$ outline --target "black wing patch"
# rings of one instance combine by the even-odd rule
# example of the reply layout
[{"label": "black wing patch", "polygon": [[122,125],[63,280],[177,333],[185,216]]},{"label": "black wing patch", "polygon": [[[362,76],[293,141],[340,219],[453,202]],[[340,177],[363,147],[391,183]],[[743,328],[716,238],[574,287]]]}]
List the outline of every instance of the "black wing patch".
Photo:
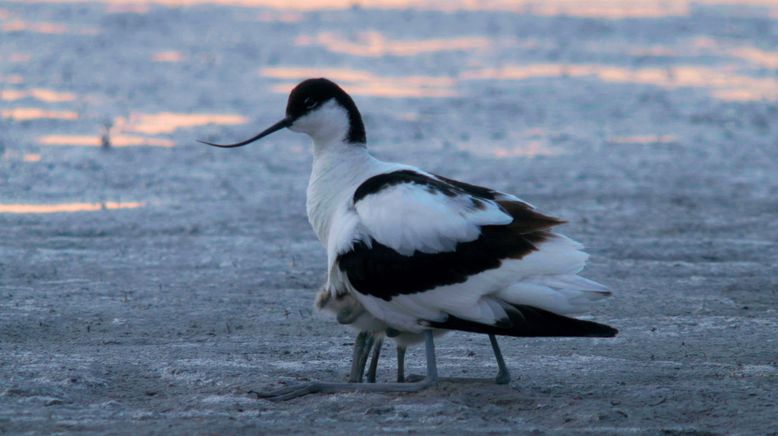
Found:
[{"label": "black wing patch", "polygon": [[537,232],[525,235],[510,232],[507,226],[484,226],[480,237],[474,241],[459,243],[454,251],[435,253],[414,252],[411,256],[403,255],[373,239],[369,247],[363,240],[355,243],[351,250],[338,256],[337,261],[339,269],[347,275],[350,282],[359,293],[370,295],[389,301],[395,295],[419,293],[440,286],[465,282],[469,276],[488,270],[498,268],[506,258],[519,259],[536,250],[536,245],[548,238],[550,234],[546,232]]},{"label": "black wing patch", "polygon": [[439,322],[425,322],[427,326],[436,328],[519,337],[614,337],[619,332],[615,328],[595,322],[567,317],[534,307],[525,305],[511,305],[507,303],[501,304],[508,315],[508,319],[500,320],[497,325],[488,325],[450,316],[445,321]]},{"label": "black wing patch", "polygon": [[564,221],[537,212],[524,202],[497,199],[499,194],[494,190],[443,178],[437,179],[409,170],[401,170],[372,177],[359,186],[353,197],[355,204],[367,196],[401,183],[410,183],[424,186],[429,190],[449,196],[465,195],[471,198],[475,207],[486,207],[482,200],[493,201],[514,219],[510,224],[482,226],[480,235],[475,241],[457,243],[454,251],[435,253],[415,252],[408,257],[375,240],[355,242],[351,250],[338,256],[337,261],[339,269],[347,275],[351,283],[358,292],[389,301],[393,296],[421,292],[440,286],[464,282],[471,276],[487,270],[498,268],[504,259],[520,259],[537,250],[538,245],[552,236],[547,229]]},{"label": "black wing patch", "polygon": [[566,223],[565,221],[550,216],[544,215],[534,210],[531,206],[524,202],[506,199],[504,196],[500,198],[502,194],[492,189],[466,183],[436,175],[436,177],[457,188],[471,196],[494,201],[507,213],[514,218],[512,225],[514,231],[526,233],[547,229],[553,226]]},{"label": "black wing patch", "polygon": [[491,189],[458,181],[441,176],[435,175],[438,178],[447,183],[472,196],[491,200],[495,200],[499,194],[498,192]]},{"label": "black wing patch", "polygon": [[465,195],[470,197],[475,208],[484,208],[485,204],[480,200],[487,200],[494,201],[508,214],[514,218],[514,223],[521,222],[525,233],[532,231],[547,229],[552,226],[565,223],[565,221],[539,213],[527,204],[520,201],[514,201],[507,199],[498,199],[500,193],[491,189],[458,181],[439,176],[435,179],[408,169],[393,172],[376,175],[363,182],[354,193],[353,200],[355,204],[369,195],[375,194],[389,187],[405,183],[415,184],[425,187],[428,191],[439,193],[451,197],[459,195]]},{"label": "black wing patch", "polygon": [[389,187],[400,184],[409,183],[423,186],[430,191],[438,192],[450,197],[465,193],[465,191],[444,181],[435,179],[411,170],[401,170],[392,172],[380,174],[372,177],[361,184],[355,192],[353,198],[354,203],[358,202],[366,196],[377,193]]}]

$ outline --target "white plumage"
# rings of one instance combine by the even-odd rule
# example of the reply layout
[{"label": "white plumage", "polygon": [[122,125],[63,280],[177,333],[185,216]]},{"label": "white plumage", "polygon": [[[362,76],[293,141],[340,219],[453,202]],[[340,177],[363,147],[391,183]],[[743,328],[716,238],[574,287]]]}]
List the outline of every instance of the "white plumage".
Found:
[{"label": "white plumage", "polygon": [[[465,195],[447,196],[439,192],[432,192],[417,184],[404,183],[387,188],[376,194],[367,196],[345,213],[354,213],[365,231],[360,237],[368,236],[392,248],[402,255],[411,256],[416,251],[424,253],[435,253],[455,250],[458,243],[474,241],[480,234],[480,227],[486,225],[504,225],[512,222],[512,217],[491,201],[484,201],[484,209],[474,208],[470,197]],[[406,169],[426,175],[421,169],[409,167]],[[335,217],[335,223],[342,218],[348,220],[348,217]],[[354,239],[354,235],[345,235],[349,239]]]},{"label": "white plumage", "polygon": [[[347,198],[345,206],[337,209],[330,219],[333,249],[328,252],[330,271],[329,283],[332,292],[350,292],[374,315],[396,329],[411,332],[421,332],[425,327],[420,321],[445,319],[447,315],[492,325],[506,313],[491,303],[491,299],[501,299],[510,303],[534,306],[560,314],[575,314],[585,312],[590,302],[609,294],[604,286],[576,275],[583,268],[588,255],[581,250],[582,245],[560,234],[538,245],[536,251],[519,260],[505,260],[499,268],[488,270],[472,276],[465,282],[433,288],[422,293],[398,296],[389,301],[360,293],[351,284],[347,276],[333,268],[338,255],[350,250],[354,242],[375,240],[394,249],[402,255],[409,256],[415,252],[436,253],[456,250],[457,244],[477,239],[482,225],[508,225],[513,219],[492,202],[488,202],[485,209],[472,209],[470,196],[463,195],[452,197],[429,192],[421,185],[407,183],[398,185],[364,199],[355,208]],[[351,194],[372,175],[396,172],[398,165],[369,159],[370,170],[363,172],[367,175],[355,180],[346,190]],[[402,168],[426,174],[419,169],[405,166]]]},{"label": "white plumage", "polygon": [[[575,275],[583,269],[587,257],[579,243],[557,234],[536,246],[537,250],[518,260],[504,260],[501,266],[470,276],[465,282],[441,286],[418,293],[396,296],[389,301],[359,292],[337,265],[338,256],[351,250],[356,241],[369,245],[375,240],[405,256],[421,253],[438,253],[456,250],[458,244],[478,239],[484,225],[507,225],[514,220],[495,200],[474,197],[462,191],[450,196],[418,183],[398,183],[366,196],[354,204],[354,194],[361,185],[374,176],[402,171],[410,171],[439,181],[435,176],[413,166],[381,161],[371,156],[366,147],[346,142],[348,111],[336,104],[329,103],[297,120],[293,130],[308,133],[314,141],[314,161],[307,194],[308,217],[317,235],[328,250],[328,289],[334,293],[350,292],[373,315],[395,329],[419,334],[425,327],[424,321],[443,321],[449,315],[479,323],[492,324],[506,315],[499,304],[492,304],[496,298],[514,304],[535,306],[559,314],[575,314],[585,312],[591,302],[609,294],[604,286]],[[496,199],[528,205],[512,195],[494,192]],[[327,126],[326,134],[319,133],[320,126]]]},{"label": "white plumage", "polygon": [[380,161],[369,154],[361,116],[352,99],[340,87],[325,79],[308,79],[291,91],[285,118],[252,139],[225,147],[242,146],[284,127],[310,135],[314,143],[313,162],[306,202],[309,221],[328,254],[328,275],[325,289],[336,302],[340,296],[366,312],[352,322],[359,330],[377,334],[389,329],[405,334],[411,343],[423,337],[427,341],[428,379],[437,380],[431,329],[455,329],[489,334],[500,369],[499,382],[507,382],[509,377],[494,335],[525,336],[614,336],[617,331],[608,326],[565,316],[586,312],[593,302],[611,294],[605,286],[578,275],[588,258],[579,243],[548,229],[563,222],[542,214],[513,195],[441,177],[408,165]]}]

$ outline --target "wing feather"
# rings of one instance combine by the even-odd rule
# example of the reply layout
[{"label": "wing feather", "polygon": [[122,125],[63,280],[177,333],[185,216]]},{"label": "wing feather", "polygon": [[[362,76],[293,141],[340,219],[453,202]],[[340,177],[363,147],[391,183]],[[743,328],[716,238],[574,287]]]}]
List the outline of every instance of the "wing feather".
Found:
[{"label": "wing feather", "polygon": [[457,244],[475,240],[480,236],[482,226],[510,224],[514,219],[504,208],[491,199],[475,197],[446,183],[433,178],[416,174],[409,176],[408,171],[394,172],[396,179],[391,185],[385,185],[374,192],[359,197],[354,206],[362,224],[373,239],[403,255],[410,256],[415,252],[428,253],[449,252],[455,250]]},{"label": "wing feather", "polygon": [[[511,195],[414,170],[404,169],[375,176],[362,184],[354,194],[353,208],[346,214],[351,239],[335,244],[330,273],[375,316],[406,331],[418,331],[423,322],[443,323],[449,317],[497,326],[510,319],[505,305],[525,304],[525,299],[547,310],[569,313],[577,312],[578,303],[572,300],[590,300],[606,292],[602,286],[577,276],[587,257],[578,243],[548,230],[564,221],[537,212],[532,206]],[[511,286],[534,277],[564,275],[564,278],[524,282],[523,286]],[[580,293],[575,287],[588,288]]]}]

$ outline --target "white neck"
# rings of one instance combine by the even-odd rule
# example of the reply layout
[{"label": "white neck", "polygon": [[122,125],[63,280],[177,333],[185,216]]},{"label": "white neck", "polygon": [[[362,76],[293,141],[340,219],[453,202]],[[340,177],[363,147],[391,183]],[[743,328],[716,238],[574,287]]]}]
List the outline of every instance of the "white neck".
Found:
[{"label": "white neck", "polygon": [[347,143],[341,140],[328,142],[314,139],[314,156],[312,170],[307,191],[307,210],[309,221],[321,242],[326,246],[332,220],[338,208],[348,204],[356,188],[369,177],[379,172],[378,168],[383,164],[371,156],[365,146]]},{"label": "white neck", "polygon": [[338,214],[346,214],[348,208],[352,206],[352,197],[357,188],[367,179],[377,174],[388,171],[401,165],[383,162],[372,157],[364,144],[346,142],[350,126],[347,111],[334,101],[330,101],[317,110],[297,120],[290,129],[306,133],[314,140],[313,165],[308,187],[306,204],[309,221],[321,242],[327,247],[331,227]]}]

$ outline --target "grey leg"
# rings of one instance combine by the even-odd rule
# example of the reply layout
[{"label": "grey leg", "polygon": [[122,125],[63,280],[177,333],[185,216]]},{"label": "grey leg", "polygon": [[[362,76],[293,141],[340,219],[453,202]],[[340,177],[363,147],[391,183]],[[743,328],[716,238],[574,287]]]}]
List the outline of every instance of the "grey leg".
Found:
[{"label": "grey leg", "polygon": [[427,380],[431,381],[436,384],[438,381],[438,376],[436,362],[436,358],[434,344],[434,338],[432,330],[425,330],[425,347],[427,362]]},{"label": "grey leg", "polygon": [[510,381],[510,374],[505,363],[500,349],[494,334],[489,334],[489,337],[498,366],[498,374],[496,378],[496,384],[508,384]]},{"label": "grey leg", "polygon": [[364,362],[363,355],[366,354],[365,347],[367,338],[369,334],[366,332],[360,332],[355,339],[352,357],[351,369],[348,382],[353,383],[359,383],[362,381],[362,377],[364,370]]},{"label": "grey leg", "polygon": [[372,348],[373,353],[370,364],[368,370],[366,380],[369,383],[375,383],[376,381],[377,366],[380,355],[383,342],[383,337],[375,337],[375,342]]},{"label": "grey leg", "polygon": [[[498,374],[495,380],[496,384],[507,384],[510,382],[511,378],[509,371],[504,360],[495,335],[491,334],[489,336],[492,347],[498,366]],[[484,379],[474,378],[463,378],[443,378],[439,380],[455,382],[480,382]],[[424,377],[415,374],[411,374],[404,378],[409,382],[415,382],[424,379]]]},{"label": "grey leg", "polygon": [[405,381],[404,368],[406,348],[405,347],[397,346],[397,383],[404,383]]},{"label": "grey leg", "polygon": [[375,342],[376,337],[368,333],[364,346],[362,355],[360,356],[359,367],[359,382],[362,382],[368,358]]},{"label": "grey leg", "polygon": [[255,393],[258,398],[264,398],[273,401],[283,401],[314,393],[360,392],[384,393],[389,392],[417,392],[437,384],[438,380],[436,363],[435,359],[434,338],[431,330],[426,330],[425,334],[427,367],[427,377],[419,383],[396,383],[374,384],[336,383],[330,383],[314,382],[263,393]]}]

